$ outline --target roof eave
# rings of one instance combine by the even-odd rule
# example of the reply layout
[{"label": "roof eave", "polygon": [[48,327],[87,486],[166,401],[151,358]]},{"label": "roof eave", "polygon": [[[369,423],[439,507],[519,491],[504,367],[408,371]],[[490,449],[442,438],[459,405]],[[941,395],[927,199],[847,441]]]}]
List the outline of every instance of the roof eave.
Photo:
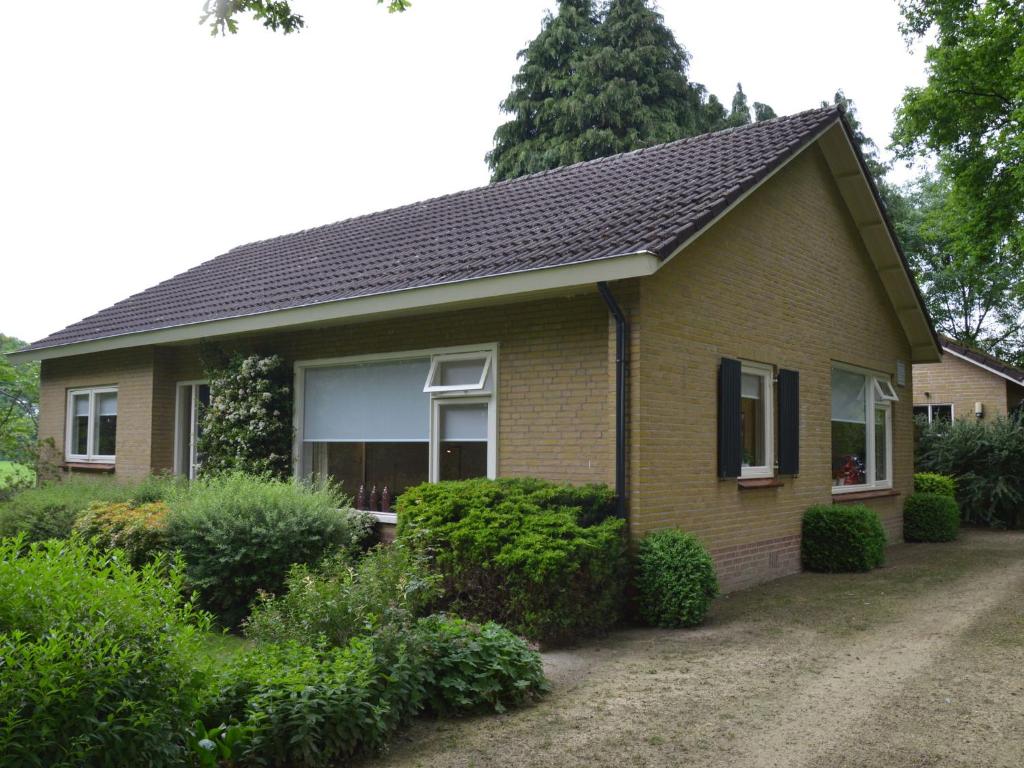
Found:
[{"label": "roof eave", "polygon": [[29,348],[8,354],[8,358],[17,363],[160,344],[170,344],[263,331],[273,331],[325,323],[363,320],[436,309],[440,307],[455,309],[460,306],[509,298],[528,298],[533,295],[607,281],[612,281],[652,275],[658,268],[661,259],[651,251],[641,251],[587,261],[452,282],[278,310],[155,329],[66,344]]}]

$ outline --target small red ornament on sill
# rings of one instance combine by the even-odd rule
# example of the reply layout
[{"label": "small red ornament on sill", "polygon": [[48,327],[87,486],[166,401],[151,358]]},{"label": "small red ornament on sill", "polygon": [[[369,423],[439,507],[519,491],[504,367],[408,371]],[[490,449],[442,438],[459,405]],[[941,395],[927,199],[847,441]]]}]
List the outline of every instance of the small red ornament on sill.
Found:
[{"label": "small red ornament on sill", "polygon": [[865,481],[863,468],[860,462],[855,455],[847,455],[836,475],[838,481],[838,485],[842,486],[851,485],[862,485]]}]

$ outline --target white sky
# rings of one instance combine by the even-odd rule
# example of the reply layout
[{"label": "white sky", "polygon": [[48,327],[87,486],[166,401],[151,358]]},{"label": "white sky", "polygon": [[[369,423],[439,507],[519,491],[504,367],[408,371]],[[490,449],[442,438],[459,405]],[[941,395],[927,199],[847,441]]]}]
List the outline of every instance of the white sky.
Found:
[{"label": "white sky", "polygon": [[[243,243],[486,183],[489,177],[483,158],[501,118],[498,108],[518,67],[516,54],[538,31],[547,0],[415,0],[412,11],[391,16],[371,0],[293,0],[308,22],[304,32],[290,36],[275,35],[244,19],[239,36],[213,39],[197,22],[202,0],[101,5],[73,0],[32,3],[23,20],[0,27],[0,332],[34,341],[134,293]],[[690,75],[728,103],[739,80],[751,101],[768,102],[780,115],[815,107],[841,86],[854,99],[866,132],[884,148],[904,86],[923,82],[923,50],[907,51],[897,29],[896,0],[743,0],[708,2],[661,0],[660,9],[679,40],[693,54]]]}]

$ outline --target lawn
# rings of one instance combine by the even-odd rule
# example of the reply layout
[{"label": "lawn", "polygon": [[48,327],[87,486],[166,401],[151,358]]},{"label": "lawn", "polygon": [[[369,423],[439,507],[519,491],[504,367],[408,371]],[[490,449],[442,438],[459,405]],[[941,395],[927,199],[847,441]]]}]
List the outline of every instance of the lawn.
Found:
[{"label": "lawn", "polygon": [[888,565],[869,574],[841,575],[801,574],[717,600],[706,626],[696,630],[626,630],[576,649],[544,654],[553,692],[536,706],[494,718],[420,722],[398,739],[387,756],[365,761],[365,766],[400,768],[419,766],[651,766],[867,768],[882,765],[898,768],[1024,765],[1024,536],[1021,532],[966,531],[959,543],[937,545],[902,545],[888,550]]}]

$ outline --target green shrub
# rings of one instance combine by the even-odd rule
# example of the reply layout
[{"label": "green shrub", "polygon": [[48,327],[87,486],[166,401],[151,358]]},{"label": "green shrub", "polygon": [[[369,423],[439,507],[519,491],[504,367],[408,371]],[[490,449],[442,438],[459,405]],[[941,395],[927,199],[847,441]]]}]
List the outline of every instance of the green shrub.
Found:
[{"label": "green shrub", "polygon": [[280,592],[292,563],[313,563],[338,548],[357,552],[372,533],[373,517],[347,509],[347,500],[333,487],[254,477],[234,472],[197,480],[171,497],[168,521],[168,540],[171,547],[181,550],[186,563],[189,583],[200,592],[202,604],[232,626],[244,618],[248,607],[259,591]]},{"label": "green shrub", "polygon": [[548,690],[540,657],[522,639],[491,621],[481,626],[454,617],[432,616],[421,620],[416,627],[418,646],[425,667],[430,670],[430,680],[426,686],[426,702],[429,709],[439,715],[457,715],[486,711],[503,712],[507,707],[520,705]]},{"label": "green shrub", "polygon": [[202,719],[207,725],[235,721],[250,728],[251,735],[238,762],[242,765],[264,765],[294,768],[315,768],[336,765],[359,753],[383,748],[390,734],[423,708],[427,671],[405,639],[399,636],[371,636],[355,638],[343,648],[315,648],[297,643],[263,646],[231,662],[223,670],[217,695],[210,700]]},{"label": "green shrub", "polygon": [[94,502],[125,502],[131,498],[133,487],[107,478],[82,478],[72,477],[65,480],[54,482],[19,492],[8,501],[0,503],[0,536],[11,536],[20,532],[24,533],[28,541],[38,541],[53,538],[68,538],[76,518]]},{"label": "green shrub", "polygon": [[6,500],[15,493],[30,487],[35,483],[36,473],[28,466],[9,461],[0,461],[0,501]]},{"label": "green shrub", "polygon": [[153,563],[140,570],[130,569],[121,553],[97,553],[78,538],[26,545],[22,537],[0,541],[0,657],[4,666],[0,678],[0,752],[6,765],[94,766],[142,765],[153,766],[180,765],[185,756],[185,725],[194,716],[203,681],[190,665],[198,652],[199,635],[207,628],[209,619],[183,600],[180,564]]},{"label": "green shrub", "polygon": [[952,423],[937,422],[921,428],[917,449],[916,464],[919,469],[955,478],[957,499],[965,521],[997,527],[1024,528],[1024,463],[1024,420],[1017,418],[998,418],[993,420],[958,420]]},{"label": "green shrub", "polygon": [[[434,553],[434,564],[441,576],[448,606],[456,613],[478,621],[494,620],[533,640],[555,645],[606,630],[618,620],[623,606],[627,566],[623,520],[603,515],[599,508],[609,505],[610,495],[599,487],[575,489],[535,480],[478,480],[425,484],[409,489],[398,500],[398,536]],[[593,525],[581,524],[588,517],[601,519]]]},{"label": "green shrub", "polygon": [[709,609],[711,601],[718,593],[718,584],[713,561],[703,544],[693,535],[677,530],[665,530],[651,533],[642,539],[638,547],[636,562],[636,578],[638,594],[638,606],[641,618],[650,625],[662,627],[696,626],[702,622]]},{"label": "green shrub", "polygon": [[808,570],[824,572],[850,572],[867,571],[884,563],[885,533],[878,515],[866,506],[858,504],[813,505],[804,514],[802,527],[801,554],[803,566]]},{"label": "green shrub", "polygon": [[914,474],[914,489],[915,493],[931,493],[944,495],[953,498],[956,496],[956,482],[953,477],[936,473],[928,472],[920,472]]},{"label": "green shrub", "polygon": [[904,507],[903,527],[905,540],[909,542],[943,542],[956,540],[959,531],[960,511],[955,499],[947,495],[936,493],[914,493],[907,498]]},{"label": "green shrub", "polygon": [[316,568],[301,564],[292,566],[286,580],[286,592],[279,596],[261,593],[245,626],[246,635],[260,642],[282,643],[291,640],[307,642],[321,638],[328,644],[339,647],[346,645],[356,635],[375,631],[388,624],[409,626],[439,597],[438,576],[432,573],[426,557],[400,541],[390,545],[378,545],[354,564],[350,553],[342,552],[330,557]]},{"label": "green shrub", "polygon": [[94,503],[80,515],[74,525],[74,530],[87,540],[95,539],[97,544],[105,549],[122,549],[132,565],[140,566],[149,561],[159,552],[167,549],[167,519],[168,507],[164,502],[156,501],[135,506],[131,503]]}]

